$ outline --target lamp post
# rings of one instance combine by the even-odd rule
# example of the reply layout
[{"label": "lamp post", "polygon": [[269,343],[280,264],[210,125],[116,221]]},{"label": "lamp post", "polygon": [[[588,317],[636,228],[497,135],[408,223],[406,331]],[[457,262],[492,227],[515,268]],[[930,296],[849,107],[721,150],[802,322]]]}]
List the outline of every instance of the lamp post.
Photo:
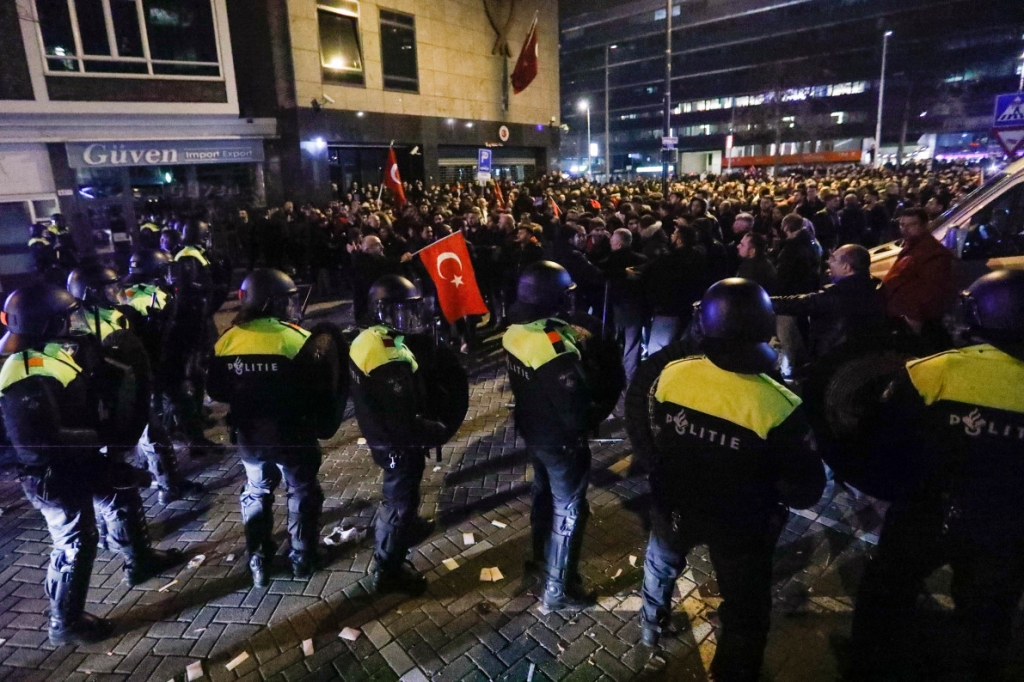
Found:
[{"label": "lamp post", "polygon": [[587,130],[587,173],[592,179],[591,164],[592,160],[591,135],[591,128],[590,105],[588,100],[581,100],[578,105],[578,110],[586,112]]},{"label": "lamp post", "polygon": [[[666,48],[665,52],[664,119],[664,137],[671,137],[671,80],[672,58],[672,20],[673,0],[666,0]],[[668,192],[669,160],[663,145],[661,150],[662,160],[662,189],[663,197],[667,198]]]},{"label": "lamp post", "polygon": [[893,32],[891,30],[885,32],[883,36],[883,46],[879,87],[878,100],[875,135],[875,166],[879,168],[882,166],[881,159],[881,137],[883,106],[888,41]]},{"label": "lamp post", "polygon": [[610,141],[609,88],[609,64],[610,50],[617,49],[617,45],[606,45],[605,56],[605,67],[604,71],[605,79],[604,105],[605,123],[605,147],[604,151],[605,165],[605,182],[611,182]]},{"label": "lamp post", "polygon": [[1024,54],[1022,54],[1020,60],[1021,58],[1021,77],[1019,83],[1018,92],[1024,92]]}]

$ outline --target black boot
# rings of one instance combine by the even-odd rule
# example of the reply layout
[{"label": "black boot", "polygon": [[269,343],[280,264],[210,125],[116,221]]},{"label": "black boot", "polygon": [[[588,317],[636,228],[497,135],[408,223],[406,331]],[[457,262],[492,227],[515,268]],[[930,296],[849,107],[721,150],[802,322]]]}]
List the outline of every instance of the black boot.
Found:
[{"label": "black boot", "polygon": [[[580,610],[593,606],[596,602],[594,595],[585,592],[582,588],[582,582],[577,573],[571,549],[572,537],[553,533],[548,543],[547,562],[547,578],[542,601],[543,606],[550,610]],[[581,532],[580,528],[575,532]]]},{"label": "black boot", "polygon": [[671,610],[672,598],[675,582],[670,580],[652,575],[646,563],[642,587],[643,606],[640,613],[641,639],[644,645],[651,647],[657,646],[661,634],[671,632]]},{"label": "black boot", "polygon": [[323,557],[315,546],[313,550],[301,552],[291,551],[290,558],[294,580],[308,580],[315,572],[323,567]]},{"label": "black boot", "polygon": [[52,557],[45,584],[45,589],[50,601],[50,612],[48,634],[50,643],[57,646],[68,644],[85,644],[101,641],[110,635],[112,627],[110,622],[84,612],[89,580],[96,551],[93,546],[79,548],[70,561],[65,553],[56,554]]},{"label": "black boot", "polygon": [[425,577],[412,566],[411,562],[404,561],[395,566],[386,566],[378,562],[373,570],[372,579],[372,586],[377,594],[404,593],[413,596],[419,596],[427,589],[427,583]]},{"label": "black boot", "polygon": [[265,587],[269,585],[269,576],[272,559],[272,555],[269,557],[265,557],[260,554],[252,554],[249,559],[249,567],[255,587]]},{"label": "black boot", "polygon": [[415,547],[421,544],[429,538],[435,529],[435,522],[421,517],[416,517],[408,526],[402,530],[404,537],[404,545],[410,548]]},{"label": "black boot", "polygon": [[121,549],[124,559],[123,582],[134,587],[146,581],[171,567],[181,564],[184,560],[184,554],[179,550],[157,550],[152,548],[144,512],[140,502],[131,509],[119,512],[118,521],[122,520],[120,515],[124,514],[123,527],[118,534],[127,536],[127,543]]}]

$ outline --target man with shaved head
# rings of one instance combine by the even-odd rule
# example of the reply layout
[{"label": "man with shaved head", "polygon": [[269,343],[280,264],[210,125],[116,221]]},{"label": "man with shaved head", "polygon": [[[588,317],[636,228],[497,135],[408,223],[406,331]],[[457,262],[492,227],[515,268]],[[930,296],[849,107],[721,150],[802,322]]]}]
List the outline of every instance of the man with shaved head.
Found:
[{"label": "man with shaved head", "polygon": [[884,300],[878,287],[880,282],[870,275],[870,253],[863,247],[852,243],[835,249],[828,261],[831,284],[816,292],[790,296],[780,296],[771,298],[777,315],[806,316],[810,318],[810,350],[813,358],[820,358],[839,348],[866,348],[880,337],[885,327],[885,315]]}]

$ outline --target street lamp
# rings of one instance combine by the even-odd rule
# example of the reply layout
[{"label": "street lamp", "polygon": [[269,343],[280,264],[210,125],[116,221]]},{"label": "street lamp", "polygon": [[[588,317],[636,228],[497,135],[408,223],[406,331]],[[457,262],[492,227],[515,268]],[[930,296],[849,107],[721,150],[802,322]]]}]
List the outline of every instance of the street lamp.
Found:
[{"label": "street lamp", "polygon": [[590,106],[589,102],[586,100],[581,100],[578,104],[578,110],[586,112],[587,128],[587,173],[592,176],[591,169],[592,154],[591,141],[591,129]]},{"label": "street lamp", "polygon": [[609,60],[610,50],[617,49],[617,45],[614,44],[606,46],[605,55],[605,90],[604,94],[605,116],[605,182],[611,182],[610,139],[609,92]]},{"label": "street lamp", "polygon": [[882,164],[881,161],[881,136],[883,104],[888,41],[893,32],[891,30],[885,32],[883,36],[883,45],[880,81],[879,85],[878,102],[875,136],[875,166],[880,168]]}]

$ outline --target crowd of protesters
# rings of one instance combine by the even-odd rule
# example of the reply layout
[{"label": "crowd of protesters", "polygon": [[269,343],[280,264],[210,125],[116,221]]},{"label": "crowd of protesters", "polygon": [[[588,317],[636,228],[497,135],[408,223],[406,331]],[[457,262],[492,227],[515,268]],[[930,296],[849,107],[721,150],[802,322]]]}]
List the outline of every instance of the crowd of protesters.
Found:
[{"label": "crowd of protesters", "polygon": [[[628,374],[632,375],[644,347],[650,354],[678,338],[688,323],[693,304],[713,281],[738,274],[758,282],[770,295],[784,297],[813,293],[829,281],[830,255],[845,244],[869,247],[900,238],[899,214],[917,208],[925,224],[961,200],[981,183],[980,165],[930,164],[878,169],[856,166],[809,170],[774,176],[753,170],[727,175],[674,178],[663,194],[660,181],[643,180],[599,184],[583,179],[549,174],[523,183],[500,182],[487,185],[406,186],[407,203],[398,208],[378,187],[354,185],[329,204],[245,210],[213,224],[215,245],[234,253],[236,267],[276,267],[314,285],[314,298],[353,297],[356,321],[365,314],[366,291],[380,275],[395,272],[411,277],[430,296],[432,283],[413,254],[438,239],[460,230],[469,244],[480,288],[491,312],[488,324],[500,328],[513,301],[518,274],[533,261],[550,259],[566,267],[578,285],[577,308],[590,311],[619,333]],[[810,341],[806,315],[781,320],[779,338],[793,366],[805,361]],[[473,323],[458,327],[462,344],[473,346]],[[917,331],[932,320],[904,318]]]}]

